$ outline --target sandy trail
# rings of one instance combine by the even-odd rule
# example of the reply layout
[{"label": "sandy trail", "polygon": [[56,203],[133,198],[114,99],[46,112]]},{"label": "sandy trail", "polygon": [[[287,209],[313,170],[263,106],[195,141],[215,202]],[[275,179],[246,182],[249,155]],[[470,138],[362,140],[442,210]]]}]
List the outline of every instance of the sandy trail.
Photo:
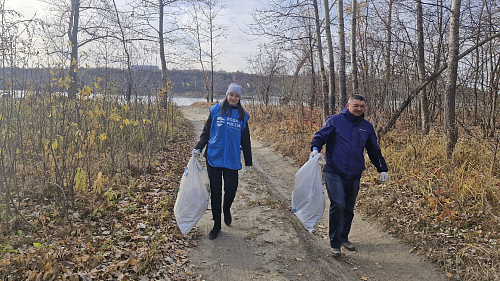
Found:
[{"label": "sandy trail", "polygon": [[[289,208],[295,172],[300,168],[271,148],[252,136],[252,147],[254,166],[250,173],[240,172],[240,177],[238,191],[232,208],[233,224],[229,228],[223,224],[221,232],[215,240],[208,240],[208,233],[212,227],[211,210],[207,211],[197,225],[202,234],[197,247],[188,255],[203,280],[385,280],[431,280],[436,281],[448,279],[433,265],[425,262],[418,256],[409,252],[410,247],[400,242],[382,230],[380,225],[367,219],[356,213],[351,231],[350,240],[358,247],[356,252],[343,251],[342,258],[334,258],[329,253],[330,249],[327,237],[328,213],[329,202],[322,219],[312,234],[307,231]],[[208,109],[191,106],[185,106],[180,109],[194,125],[197,139],[208,116]]]}]

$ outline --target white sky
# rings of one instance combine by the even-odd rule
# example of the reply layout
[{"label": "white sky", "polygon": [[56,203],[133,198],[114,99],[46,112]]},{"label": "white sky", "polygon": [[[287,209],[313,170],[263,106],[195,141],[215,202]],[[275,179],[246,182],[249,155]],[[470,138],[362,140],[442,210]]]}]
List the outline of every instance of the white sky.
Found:
[{"label": "white sky", "polygon": [[[247,70],[247,58],[258,52],[258,44],[255,38],[244,33],[241,29],[247,29],[246,25],[252,22],[251,13],[256,9],[262,5],[259,0],[223,0],[226,7],[220,14],[218,20],[228,28],[227,38],[224,42],[224,46],[225,54],[219,59],[220,63],[218,69],[230,72],[234,72],[238,70],[243,71]],[[6,8],[15,10],[21,13],[26,18],[30,18],[35,15],[40,18],[44,18],[44,7],[47,5],[37,0],[6,0]],[[125,0],[118,0],[117,3],[125,2]]]}]

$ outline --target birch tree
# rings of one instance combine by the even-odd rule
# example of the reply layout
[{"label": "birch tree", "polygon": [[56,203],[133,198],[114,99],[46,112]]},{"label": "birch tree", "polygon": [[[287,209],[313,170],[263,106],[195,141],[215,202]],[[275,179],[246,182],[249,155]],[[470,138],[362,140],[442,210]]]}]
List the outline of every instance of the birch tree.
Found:
[{"label": "birch tree", "polygon": [[460,12],[461,4],[461,0],[452,0],[449,42],[448,69],[446,80],[446,86],[444,98],[444,127],[446,150],[448,156],[452,155],[455,146],[458,138],[458,132],[456,127],[455,112],[455,100],[457,85],[456,85],[458,73],[459,47]]},{"label": "birch tree", "polygon": [[327,47],[329,63],[328,79],[329,83],[329,93],[330,113],[334,113],[336,104],[335,91],[336,87],[335,86],[335,65],[333,53],[333,45],[332,41],[331,32],[330,9],[328,0],[324,0],[324,6],[325,20],[324,18],[325,24],[325,32],[327,43]]},{"label": "birch tree", "polygon": [[356,0],[352,0],[352,5],[351,28],[351,47],[351,70],[352,92],[354,93],[358,93],[359,82],[358,81],[358,70],[357,66],[356,47],[356,40],[357,32],[356,34],[357,24],[357,2]]},{"label": "birch tree", "polygon": [[[418,73],[420,83],[424,82],[426,76],[425,67],[424,46],[423,23],[423,13],[422,4],[421,0],[416,0],[417,10],[417,21],[418,53]],[[423,134],[427,135],[430,129],[429,118],[429,109],[427,92],[425,86],[421,92],[420,96],[421,104],[420,102],[421,110],[421,125]]]},{"label": "birch tree", "polygon": [[323,100],[323,116],[325,120],[330,114],[329,109],[329,90],[325,72],[325,71],[322,46],[321,31],[318,4],[317,0],[313,0],[313,4],[315,23],[316,36],[318,60],[320,71],[320,77],[322,86]]},{"label": "birch tree", "polygon": [[346,76],[346,62],[345,37],[343,0],[337,0],[338,11],[338,15],[339,49],[339,91],[340,96],[339,109],[341,109],[346,105],[347,101]]}]

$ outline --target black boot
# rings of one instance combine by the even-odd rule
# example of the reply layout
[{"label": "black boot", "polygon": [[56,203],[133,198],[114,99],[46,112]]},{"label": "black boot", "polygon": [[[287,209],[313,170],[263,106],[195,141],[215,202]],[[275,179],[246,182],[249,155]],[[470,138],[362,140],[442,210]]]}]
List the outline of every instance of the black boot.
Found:
[{"label": "black boot", "polygon": [[230,226],[232,222],[232,218],[231,213],[229,209],[224,209],[224,221],[227,226]]},{"label": "black boot", "polygon": [[209,239],[212,240],[216,238],[217,238],[219,231],[220,233],[221,227],[220,222],[217,224],[216,222],[213,228],[210,232],[209,235]]}]

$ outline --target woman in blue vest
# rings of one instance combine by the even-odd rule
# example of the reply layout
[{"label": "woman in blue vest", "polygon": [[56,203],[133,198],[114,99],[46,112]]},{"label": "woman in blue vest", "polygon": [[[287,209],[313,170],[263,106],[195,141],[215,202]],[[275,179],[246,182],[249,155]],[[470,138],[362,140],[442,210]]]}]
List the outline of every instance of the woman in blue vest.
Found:
[{"label": "woman in blue vest", "polygon": [[[231,226],[232,220],[230,209],[236,194],[238,183],[238,171],[242,169],[241,160],[241,150],[243,150],[246,172],[250,171],[252,164],[252,156],[251,149],[250,134],[247,122],[249,118],[248,114],[243,108],[240,102],[242,87],[236,83],[231,83],[228,87],[226,94],[226,98],[220,103],[216,104],[210,108],[210,114],[206,122],[199,140],[193,151],[193,156],[199,157],[204,147],[207,146],[204,156],[206,157],[207,169],[210,181],[211,195],[211,203],[214,226],[209,235],[209,239],[215,239],[221,229],[221,213],[224,212],[224,221],[227,226]],[[224,180],[224,201],[222,202],[222,180]]]}]

